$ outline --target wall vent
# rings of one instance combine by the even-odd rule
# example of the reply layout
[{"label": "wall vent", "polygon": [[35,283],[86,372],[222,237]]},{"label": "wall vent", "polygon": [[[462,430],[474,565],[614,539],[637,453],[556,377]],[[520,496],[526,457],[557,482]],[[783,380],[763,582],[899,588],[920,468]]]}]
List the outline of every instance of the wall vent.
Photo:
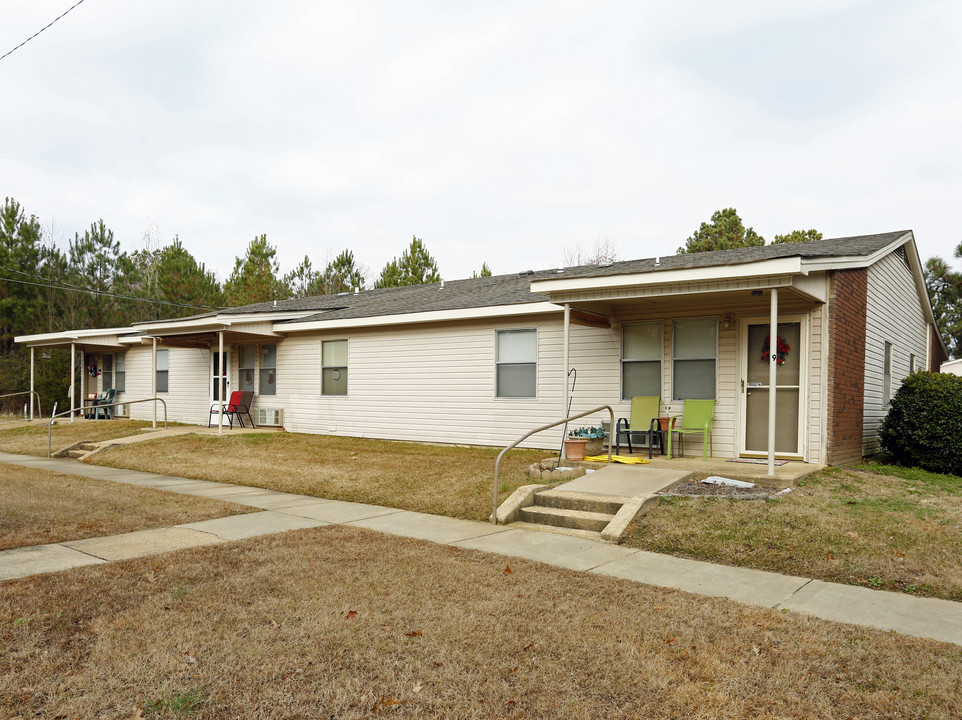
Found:
[{"label": "wall vent", "polygon": [[275,408],[256,408],[256,425],[261,426],[274,426],[279,427],[283,426],[284,414],[284,410]]}]

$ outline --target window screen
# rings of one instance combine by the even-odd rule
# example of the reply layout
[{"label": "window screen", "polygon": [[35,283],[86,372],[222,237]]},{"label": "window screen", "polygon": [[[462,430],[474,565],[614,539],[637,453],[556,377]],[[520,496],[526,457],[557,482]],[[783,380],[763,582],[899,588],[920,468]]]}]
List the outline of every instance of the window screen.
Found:
[{"label": "window screen", "polygon": [[662,384],[662,365],[663,323],[659,321],[625,325],[622,329],[622,398],[626,400],[636,396],[660,396]]},{"label": "window screen", "polygon": [[519,330],[497,330],[496,365],[496,397],[503,398],[535,397],[537,380],[537,333],[535,329],[523,329]]},{"label": "window screen", "polygon": [[686,319],[673,322],[673,371],[672,375],[673,399],[677,400],[692,399],[714,399],[716,391],[717,319]]}]

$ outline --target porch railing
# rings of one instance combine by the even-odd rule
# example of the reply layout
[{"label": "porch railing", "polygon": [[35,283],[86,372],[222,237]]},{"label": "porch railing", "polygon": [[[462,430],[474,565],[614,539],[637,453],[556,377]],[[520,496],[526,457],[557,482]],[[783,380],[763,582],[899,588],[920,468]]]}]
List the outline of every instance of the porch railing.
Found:
[{"label": "porch railing", "polygon": [[42,410],[41,406],[39,393],[36,391],[21,391],[23,392],[12,393],[0,395],[0,399],[17,396],[24,395],[32,395],[36,396],[38,416],[42,418]]},{"label": "porch railing", "polygon": [[[495,462],[493,497],[493,509],[491,519],[492,523],[497,524],[497,518],[499,487],[499,472],[501,459],[506,453],[534,434],[585,416],[590,415],[605,409],[609,411],[611,427],[614,428],[614,415],[613,408],[609,405],[602,405],[587,411],[576,414],[537,428],[527,433],[523,436],[500,452]],[[609,436],[608,451],[608,463],[611,464],[611,443]]]},{"label": "porch railing", "polygon": [[[163,404],[164,408],[164,429],[167,429],[167,407],[164,398],[148,398],[137,400],[125,400],[122,402],[118,402],[106,404],[99,404],[91,408],[97,410],[104,408],[148,402],[159,402]],[[74,409],[61,412],[51,416],[48,426],[48,457],[52,456],[52,430],[55,418],[62,417],[75,413],[78,409]]]}]

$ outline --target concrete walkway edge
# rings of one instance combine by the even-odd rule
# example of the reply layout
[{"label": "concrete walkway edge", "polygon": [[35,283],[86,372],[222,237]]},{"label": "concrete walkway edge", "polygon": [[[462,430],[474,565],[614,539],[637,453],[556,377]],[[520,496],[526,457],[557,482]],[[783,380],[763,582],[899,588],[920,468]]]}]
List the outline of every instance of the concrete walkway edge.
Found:
[{"label": "concrete walkway edge", "polygon": [[217,498],[259,509],[263,511],[108,537],[94,538],[0,551],[0,581],[182,549],[331,524],[341,524],[468,549],[528,559],[560,567],[764,607],[807,614],[815,617],[962,645],[962,603],[907,595],[674,557],[573,536],[515,528],[372,505],[325,499],[242,486],[81,464],[74,460],[41,458],[0,453],[0,462],[90,477],[185,494]]}]

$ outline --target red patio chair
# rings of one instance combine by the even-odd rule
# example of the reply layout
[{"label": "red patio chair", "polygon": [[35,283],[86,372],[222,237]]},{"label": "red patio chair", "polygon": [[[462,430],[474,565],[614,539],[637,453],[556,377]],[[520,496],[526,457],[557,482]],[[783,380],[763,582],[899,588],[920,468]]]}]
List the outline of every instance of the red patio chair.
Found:
[{"label": "red patio chair", "polygon": [[[227,419],[232,430],[234,417],[236,416],[241,427],[245,427],[243,420],[243,415],[247,415],[253,428],[253,423],[250,413],[250,402],[254,392],[232,391],[227,403],[223,405],[223,414]],[[211,406],[208,428],[212,426],[212,419],[219,411],[220,407],[220,403],[214,403]]]}]

